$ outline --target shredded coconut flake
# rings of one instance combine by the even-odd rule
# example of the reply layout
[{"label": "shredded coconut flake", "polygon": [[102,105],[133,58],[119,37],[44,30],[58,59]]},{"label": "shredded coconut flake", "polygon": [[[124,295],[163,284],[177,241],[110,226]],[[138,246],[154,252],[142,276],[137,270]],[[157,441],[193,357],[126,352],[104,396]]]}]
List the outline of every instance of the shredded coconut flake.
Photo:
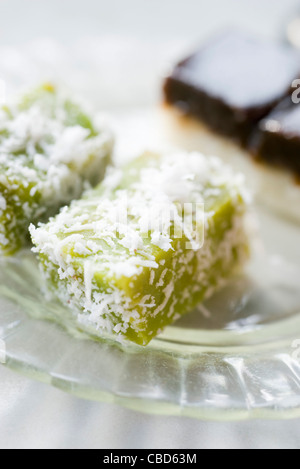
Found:
[{"label": "shredded coconut flake", "polygon": [[[61,206],[81,196],[86,182],[98,183],[102,178],[112,150],[113,140],[110,132],[103,128],[96,128],[92,136],[91,130],[76,123],[70,124],[70,118],[76,121],[73,111],[68,111],[69,97],[59,90],[47,86],[36,91],[19,102],[11,103],[0,111],[0,182],[2,187],[0,197],[0,210],[1,216],[15,221],[4,226],[5,232],[5,242],[0,242],[0,247],[10,244],[12,250],[27,239],[26,223],[35,222],[49,214],[57,212]],[[15,226],[24,227],[23,239],[17,239]],[[73,101],[70,106],[78,106]],[[15,215],[17,208],[18,214],[18,220]],[[91,126],[94,119],[92,115]]]},{"label": "shredded coconut flake", "polygon": [[[83,324],[113,332],[121,339],[127,334],[129,328],[138,335],[147,329],[147,320],[165,314],[170,321],[177,316],[177,311],[190,307],[200,285],[208,294],[217,287],[209,284],[209,269],[219,262],[225,272],[242,260],[246,242],[243,222],[244,204],[240,195],[242,191],[242,181],[217,159],[209,159],[198,153],[180,154],[171,155],[145,155],[142,161],[122,173],[118,170],[112,170],[102,184],[79,201],[74,202],[46,225],[30,229],[36,249],[43,257],[45,270],[56,271],[65,276],[66,284],[61,286],[56,294],[78,312],[78,321]],[[202,228],[208,237],[202,249],[194,245],[194,230],[200,228],[193,225],[194,207],[212,199],[216,204],[225,189],[231,197],[235,210],[231,221],[232,226],[216,246],[215,241],[209,237],[210,229],[214,222],[214,210],[206,209]],[[176,288],[188,274],[191,280],[179,294]],[[76,280],[68,273],[68,266],[73,266],[76,273]],[[183,240],[189,241],[194,249],[186,249]],[[185,214],[182,209],[184,203],[190,204]],[[103,278],[103,289],[99,287],[99,278]]]}]

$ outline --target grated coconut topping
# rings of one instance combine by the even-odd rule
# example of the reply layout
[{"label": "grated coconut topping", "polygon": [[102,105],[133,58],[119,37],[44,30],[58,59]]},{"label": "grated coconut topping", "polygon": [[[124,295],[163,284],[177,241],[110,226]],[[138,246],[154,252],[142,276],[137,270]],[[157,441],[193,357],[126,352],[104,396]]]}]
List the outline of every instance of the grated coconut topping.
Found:
[{"label": "grated coconut topping", "polygon": [[[208,283],[208,273],[210,266],[220,258],[225,267],[233,265],[233,247],[244,249],[246,242],[244,227],[243,177],[235,174],[217,158],[207,158],[198,153],[180,153],[168,155],[146,155],[131,165],[129,170],[111,169],[103,183],[80,200],[74,202],[46,225],[31,226],[30,230],[35,246],[34,251],[42,255],[44,274],[49,277],[57,270],[59,278],[55,294],[72,307],[80,324],[115,333],[121,341],[129,330],[146,331],[145,318],[154,318],[166,312],[169,318],[177,316],[178,303],[190,298],[200,285]],[[213,241],[209,236],[211,223],[215,213],[205,205],[222,197],[225,189],[236,208],[230,228],[216,249]],[[204,204],[203,228],[206,239],[203,246],[195,242],[195,208],[199,204]],[[175,284],[189,271],[194,278],[187,290],[181,292],[179,300],[174,293]],[[191,242],[191,249],[184,249],[176,237],[176,232],[181,233],[181,238]],[[147,294],[150,286],[155,286],[157,292],[161,291],[162,300],[158,304],[154,294]],[[134,286],[140,279],[144,279],[144,294]],[[193,261],[197,258],[198,270],[193,274]],[[217,285],[208,288],[207,296],[213,292]],[[183,204],[189,205],[183,215]],[[237,258],[240,263],[242,254]]]},{"label": "grated coconut topping", "polygon": [[68,96],[48,84],[39,90],[40,98],[34,99],[28,105],[20,100],[11,103],[0,110],[0,222],[0,245],[17,242],[18,230],[26,230],[30,222],[35,222],[40,219],[50,211],[52,215],[57,212],[60,206],[81,195],[86,183],[94,181],[95,175],[99,175],[97,182],[101,180],[113,146],[113,140],[109,131],[105,128],[92,130],[76,123],[70,122],[70,114],[66,103],[70,103]]}]

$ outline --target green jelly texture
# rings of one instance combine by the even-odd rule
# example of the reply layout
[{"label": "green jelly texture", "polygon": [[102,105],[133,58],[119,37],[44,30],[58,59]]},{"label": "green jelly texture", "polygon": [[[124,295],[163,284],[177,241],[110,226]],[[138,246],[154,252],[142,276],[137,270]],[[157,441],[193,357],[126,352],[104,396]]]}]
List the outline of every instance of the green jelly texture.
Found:
[{"label": "green jelly texture", "polygon": [[49,217],[55,215],[60,207],[81,196],[86,184],[94,186],[102,180],[106,167],[110,163],[113,141],[108,131],[97,128],[90,116],[86,114],[82,107],[53,85],[45,84],[6,106],[0,108],[0,254],[10,255],[27,245],[30,239],[28,232],[29,224],[41,221],[47,221]]},{"label": "green jelly texture", "polygon": [[[94,329],[99,335],[103,331],[113,334],[120,340],[128,340],[140,345],[145,345],[166,327],[215,292],[234,271],[242,266],[249,253],[248,242],[244,227],[244,217],[246,209],[243,187],[239,179],[216,159],[209,159],[199,154],[160,155],[145,154],[125,167],[122,171],[115,169],[104,179],[103,183],[67,208],[47,224],[31,229],[32,238],[40,257],[42,267],[50,291],[70,307],[79,328]],[[185,232],[183,222],[184,204],[188,204],[187,224],[190,229]],[[196,217],[196,205],[204,204],[203,217]],[[178,216],[167,216],[168,210]],[[126,223],[123,218],[125,205]]]}]

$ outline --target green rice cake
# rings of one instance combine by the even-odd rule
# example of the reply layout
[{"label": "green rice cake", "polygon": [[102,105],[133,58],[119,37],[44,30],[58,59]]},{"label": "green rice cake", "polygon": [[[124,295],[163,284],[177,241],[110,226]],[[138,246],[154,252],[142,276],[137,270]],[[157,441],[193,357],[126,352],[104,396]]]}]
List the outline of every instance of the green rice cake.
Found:
[{"label": "green rice cake", "polygon": [[47,220],[58,212],[60,207],[81,196],[86,184],[97,185],[102,179],[107,165],[110,161],[113,143],[112,135],[106,129],[97,127],[93,119],[86,114],[83,108],[51,84],[44,85],[18,100],[0,109],[0,254],[12,254],[27,244],[29,240],[28,230],[29,224]]},{"label": "green rice cake", "polygon": [[102,183],[79,200],[74,202],[48,223],[30,228],[34,245],[39,257],[49,291],[71,309],[78,328],[89,328],[100,334],[104,331],[114,335],[120,341],[128,340],[144,346],[167,326],[215,292],[234,271],[242,266],[249,253],[247,236],[245,230],[245,214],[247,210],[247,200],[241,175],[236,175],[216,158],[207,158],[198,153],[169,154],[145,154],[122,169],[111,169]]}]

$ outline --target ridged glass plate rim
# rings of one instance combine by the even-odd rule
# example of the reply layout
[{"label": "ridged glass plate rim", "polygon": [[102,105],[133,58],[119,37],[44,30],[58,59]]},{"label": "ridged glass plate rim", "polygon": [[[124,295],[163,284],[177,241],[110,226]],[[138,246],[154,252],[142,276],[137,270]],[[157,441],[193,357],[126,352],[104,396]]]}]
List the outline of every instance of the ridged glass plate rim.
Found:
[{"label": "ridged glass plate rim", "polygon": [[[208,334],[207,343],[190,343],[190,330],[175,326],[169,328],[146,348],[133,345],[124,346],[109,337],[92,339],[89,331],[76,332],[68,322],[62,327],[54,322],[39,319],[43,298],[41,292],[37,293],[35,282],[38,278],[38,271],[31,268],[31,256],[27,265],[27,252],[25,258],[26,269],[22,272],[17,262],[12,264],[19,267],[10,274],[9,267],[2,270],[8,279],[12,274],[13,281],[11,290],[6,295],[1,284],[0,298],[8,303],[0,314],[0,336],[6,343],[6,366],[20,373],[53,386],[81,398],[118,404],[131,409],[148,413],[190,417],[205,420],[287,419],[300,417],[300,361],[293,357],[292,343],[298,338],[295,331],[300,330],[300,314],[273,322],[268,326],[257,327],[248,332],[228,331],[204,331],[203,338]],[[248,333],[251,337],[259,333],[257,343],[245,342],[244,338]],[[13,301],[13,287],[19,283],[20,290],[17,295],[19,304]],[[32,287],[32,295],[26,296],[26,290]],[[32,317],[25,312],[32,308]],[[175,339],[182,335],[180,343]]]},{"label": "ridged glass plate rim", "polygon": [[[120,405],[131,410],[154,415],[179,416],[212,421],[241,421],[259,419],[275,420],[300,418],[300,394],[289,395],[290,406],[282,406],[278,401],[266,406],[256,405],[248,389],[244,386],[244,407],[229,406],[224,408],[217,406],[215,401],[211,406],[190,405],[183,400],[179,403],[174,403],[156,397],[154,390],[152,396],[127,395],[114,391],[106,391],[102,389],[94,389],[79,382],[77,377],[65,376],[53,371],[48,372],[13,355],[8,352],[4,366],[27,377],[54,387],[82,399]],[[300,372],[300,365],[292,360],[289,353],[282,351],[277,358],[285,367],[289,381],[299,380]],[[218,355],[225,364],[230,363],[240,376],[240,383],[244,382],[240,370],[241,362],[246,358],[214,350],[208,347],[207,353]],[[268,357],[272,364],[274,356]],[[298,373],[293,370],[293,366],[298,369]],[[182,358],[177,357],[178,365]],[[263,381],[259,384],[263,388]],[[265,358],[260,356],[258,360]]]}]

